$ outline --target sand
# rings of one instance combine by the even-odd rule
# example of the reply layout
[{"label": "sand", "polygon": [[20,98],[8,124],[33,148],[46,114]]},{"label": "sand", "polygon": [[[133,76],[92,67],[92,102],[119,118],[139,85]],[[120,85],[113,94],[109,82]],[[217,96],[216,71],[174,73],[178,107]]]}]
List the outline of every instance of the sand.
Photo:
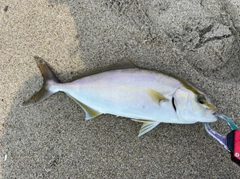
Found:
[{"label": "sand", "polygon": [[[209,136],[201,123],[189,125],[161,124],[156,128],[142,137],[136,137],[141,125],[128,119],[109,115],[102,115],[90,121],[84,121],[84,112],[78,105],[63,93],[57,93],[41,103],[23,108],[22,103],[40,89],[43,80],[35,62],[33,56],[37,55],[43,58],[50,64],[60,81],[65,82],[77,74],[93,69],[115,63],[124,58],[132,60],[137,66],[166,72],[181,77],[206,93],[217,107],[219,112],[232,118],[236,124],[240,125],[239,99],[240,81],[240,51],[239,37],[240,29],[240,2],[236,0],[213,0],[209,1],[197,0],[183,0],[179,1],[161,0],[150,1],[138,0],[131,1],[125,0],[104,0],[100,1],[74,0],[41,0],[33,1],[3,0],[0,5],[0,115],[1,145],[1,178],[7,179],[14,178],[122,178],[240,178],[239,167],[230,161],[230,157],[226,150]],[[225,123],[219,121],[211,125],[214,129],[226,135],[229,131]]]}]

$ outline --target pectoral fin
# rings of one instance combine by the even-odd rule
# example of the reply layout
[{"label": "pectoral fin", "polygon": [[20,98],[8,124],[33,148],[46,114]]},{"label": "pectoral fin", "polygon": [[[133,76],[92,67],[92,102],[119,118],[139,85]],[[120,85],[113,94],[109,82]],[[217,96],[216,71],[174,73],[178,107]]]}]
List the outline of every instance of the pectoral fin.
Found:
[{"label": "pectoral fin", "polygon": [[151,89],[147,89],[147,92],[149,96],[150,96],[152,100],[158,104],[161,102],[159,101],[168,101],[168,99],[167,99],[161,94],[155,90]]},{"label": "pectoral fin", "polygon": [[142,136],[143,135],[151,130],[157,126],[160,122],[157,122],[152,120],[136,119],[131,119],[134,121],[143,123],[143,124],[139,132],[138,137]]},{"label": "pectoral fin", "polygon": [[69,95],[84,111],[86,116],[85,119],[85,120],[89,120],[102,114],[98,111],[93,109],[79,101],[73,97]]}]

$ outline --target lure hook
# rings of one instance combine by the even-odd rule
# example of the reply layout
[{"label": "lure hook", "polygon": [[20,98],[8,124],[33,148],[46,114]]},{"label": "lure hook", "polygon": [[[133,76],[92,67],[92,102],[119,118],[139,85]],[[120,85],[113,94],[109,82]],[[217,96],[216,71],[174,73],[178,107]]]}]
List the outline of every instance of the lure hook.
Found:
[{"label": "lure hook", "polygon": [[[215,131],[211,128],[209,123],[204,123],[205,127],[205,129],[207,132],[209,134],[222,145],[224,146],[224,148],[230,152],[230,151],[227,145],[227,141],[225,136],[223,136],[217,132]],[[224,120],[228,123],[228,125],[231,129],[232,130],[237,130],[238,128],[238,127],[231,119],[224,115],[220,114],[215,114],[215,116]]]}]

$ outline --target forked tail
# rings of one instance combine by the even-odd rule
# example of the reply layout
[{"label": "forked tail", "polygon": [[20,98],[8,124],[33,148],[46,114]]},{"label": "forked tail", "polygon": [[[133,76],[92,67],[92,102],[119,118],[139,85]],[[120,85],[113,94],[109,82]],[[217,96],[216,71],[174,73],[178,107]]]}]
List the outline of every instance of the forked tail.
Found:
[{"label": "forked tail", "polygon": [[34,57],[39,68],[41,72],[44,79],[43,85],[39,92],[38,92],[34,95],[27,101],[23,103],[24,106],[30,104],[40,102],[42,101],[56,92],[58,91],[52,89],[53,85],[59,83],[59,82],[52,71],[47,64],[43,59],[37,56]]}]

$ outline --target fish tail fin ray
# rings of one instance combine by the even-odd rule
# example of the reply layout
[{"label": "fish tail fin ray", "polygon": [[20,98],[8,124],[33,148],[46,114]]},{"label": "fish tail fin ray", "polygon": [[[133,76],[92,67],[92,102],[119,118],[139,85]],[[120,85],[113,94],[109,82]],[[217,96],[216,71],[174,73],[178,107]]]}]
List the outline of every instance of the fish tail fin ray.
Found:
[{"label": "fish tail fin ray", "polygon": [[23,107],[24,106],[34,103],[37,103],[42,101],[50,96],[56,92],[58,91],[49,89],[55,84],[59,83],[59,82],[52,71],[47,64],[42,58],[36,56],[34,57],[39,68],[42,74],[44,82],[43,81],[43,85],[39,92],[38,92],[31,97],[30,99],[23,103]]}]

